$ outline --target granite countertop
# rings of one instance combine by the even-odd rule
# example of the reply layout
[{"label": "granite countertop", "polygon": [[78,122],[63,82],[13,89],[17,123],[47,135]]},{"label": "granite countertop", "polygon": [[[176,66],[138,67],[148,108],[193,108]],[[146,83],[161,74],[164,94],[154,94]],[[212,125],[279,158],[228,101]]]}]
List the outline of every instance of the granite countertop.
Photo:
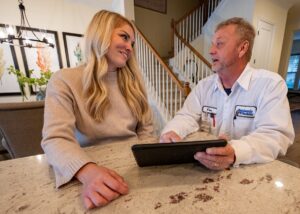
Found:
[{"label": "granite countertop", "polygon": [[1,213],[15,213],[19,212],[28,213],[123,213],[205,213],[294,213],[300,214],[300,170],[283,162],[276,161],[266,164],[259,164],[244,166],[223,171],[211,171],[194,164],[171,165],[165,166],[139,168],[136,164],[130,148],[135,142],[118,142],[86,148],[87,153],[97,160],[99,164],[113,169],[123,176],[129,184],[130,191],[128,195],[123,196],[104,207],[88,211],[84,209],[80,196],[81,185],[78,181],[73,181],[59,189],[55,188],[54,174],[44,155],[40,155],[0,162],[0,207]]}]

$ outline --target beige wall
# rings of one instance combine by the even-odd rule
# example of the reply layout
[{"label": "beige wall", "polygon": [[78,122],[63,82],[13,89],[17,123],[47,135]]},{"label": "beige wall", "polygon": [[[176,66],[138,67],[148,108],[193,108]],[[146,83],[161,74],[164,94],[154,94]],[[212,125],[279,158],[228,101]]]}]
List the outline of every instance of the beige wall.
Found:
[{"label": "beige wall", "polygon": [[[61,32],[67,32],[83,34],[85,31],[88,24],[95,13],[102,9],[113,10],[127,16],[131,19],[134,17],[133,0],[127,0],[123,3],[124,0],[104,0],[100,1],[96,0],[86,0],[86,2],[75,0],[25,0],[24,3],[26,10],[27,17],[31,26],[35,28],[39,28],[57,31],[58,34],[63,54],[64,52],[63,42]],[[20,23],[20,18],[17,1],[0,0],[1,7],[0,8],[0,23],[6,24],[19,25]],[[65,57],[62,56],[64,66],[66,66]]]},{"label": "beige wall", "polygon": [[[257,29],[258,22],[260,19],[264,21],[274,25],[275,29],[275,31],[273,41],[271,47],[270,65],[268,69],[275,72],[278,72],[282,46],[285,28],[287,16],[287,13],[288,9],[284,7],[276,1],[268,0],[256,0],[255,9],[254,7],[253,24],[256,29]],[[254,56],[251,58],[254,59],[255,57],[255,53],[257,52],[257,48],[263,48],[254,46],[254,53],[253,51]]]},{"label": "beige wall", "polygon": [[137,26],[142,32],[154,47],[158,51],[161,56],[167,56],[171,50],[171,20],[172,18],[176,20],[183,16],[184,14],[198,4],[199,0],[167,0],[167,14],[160,13],[150,10],[135,6],[135,22]]},{"label": "beige wall", "polygon": [[215,29],[217,25],[221,22],[233,17],[242,17],[250,22],[252,22],[253,18],[253,12],[255,4],[255,0],[249,0],[245,1],[237,0],[222,0],[222,1],[218,6],[208,21],[204,26],[203,31],[203,35],[192,42],[193,46],[195,43],[196,50],[197,50],[209,61],[211,61],[211,57],[209,53],[210,45],[211,47],[211,40],[214,34]]},{"label": "beige wall", "polygon": [[288,14],[286,26],[286,27],[283,44],[282,47],[281,59],[279,68],[279,72],[282,77],[285,78],[287,71],[289,58],[291,51],[294,33],[296,30],[300,30],[300,12],[299,14],[300,8],[300,3],[299,3],[295,5],[288,11]]},{"label": "beige wall", "polygon": [[[121,14],[125,16],[130,20],[134,20],[135,19],[134,10],[134,0],[105,0],[108,1],[112,1],[111,6],[112,10]],[[98,1],[100,4],[102,1],[96,0],[94,1]]]},{"label": "beige wall", "polygon": [[[84,4],[73,1],[49,0],[45,1],[35,0],[31,0],[29,1],[24,1],[27,17],[31,26],[35,28],[40,28],[50,30],[58,31],[59,40],[60,44],[60,48],[63,49],[62,53],[64,53],[63,39],[62,38],[61,31],[67,32],[83,34],[88,24],[92,17],[99,9],[91,6],[84,5]],[[17,1],[5,1],[1,0],[3,6],[1,7],[0,12],[1,14],[0,23],[16,25],[20,25],[20,18]],[[23,63],[22,65],[21,55],[19,55],[19,48],[16,48],[17,56],[20,65],[20,69],[24,70]],[[63,65],[66,66],[66,61],[64,55],[62,55]]]},{"label": "beige wall", "polygon": [[[112,10],[120,13],[131,19],[134,17],[133,0],[84,0],[86,1],[78,0],[23,0],[26,9],[26,13],[30,24],[33,28],[40,28],[50,30],[57,31],[59,40],[61,55],[63,67],[66,67],[66,59],[63,41],[62,32],[66,32],[84,34],[88,24],[95,13],[102,9]],[[20,25],[20,18],[17,0],[0,0],[0,15],[0,23],[15,25]],[[7,102],[22,101],[21,96],[0,96],[0,102]],[[15,48],[19,66],[21,72],[25,72],[25,71],[20,49],[20,48]],[[31,97],[31,99],[35,99],[35,97]]]}]

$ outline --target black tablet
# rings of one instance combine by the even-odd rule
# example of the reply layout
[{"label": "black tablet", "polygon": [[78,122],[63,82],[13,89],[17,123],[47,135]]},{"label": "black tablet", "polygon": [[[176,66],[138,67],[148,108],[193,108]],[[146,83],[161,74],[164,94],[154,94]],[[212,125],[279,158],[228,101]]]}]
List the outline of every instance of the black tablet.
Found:
[{"label": "black tablet", "polygon": [[162,165],[175,164],[187,163],[196,162],[194,158],[194,154],[199,151],[204,151],[210,147],[223,147],[227,145],[227,141],[222,139],[216,140],[192,141],[187,142],[165,143],[143,144],[136,144],[132,146],[132,151],[136,160],[137,164],[141,167],[148,166]]}]

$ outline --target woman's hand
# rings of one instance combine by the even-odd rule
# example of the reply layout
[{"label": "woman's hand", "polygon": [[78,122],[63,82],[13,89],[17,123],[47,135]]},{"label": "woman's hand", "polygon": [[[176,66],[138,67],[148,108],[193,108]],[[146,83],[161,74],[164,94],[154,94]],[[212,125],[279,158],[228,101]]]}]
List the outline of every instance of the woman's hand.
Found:
[{"label": "woman's hand", "polygon": [[91,209],[95,207],[103,206],[107,204],[111,201],[117,198],[121,195],[128,194],[128,186],[123,178],[114,171],[101,166],[99,166],[94,163],[89,163],[84,166],[77,172],[75,176],[83,185],[82,195],[84,204],[87,209]]}]

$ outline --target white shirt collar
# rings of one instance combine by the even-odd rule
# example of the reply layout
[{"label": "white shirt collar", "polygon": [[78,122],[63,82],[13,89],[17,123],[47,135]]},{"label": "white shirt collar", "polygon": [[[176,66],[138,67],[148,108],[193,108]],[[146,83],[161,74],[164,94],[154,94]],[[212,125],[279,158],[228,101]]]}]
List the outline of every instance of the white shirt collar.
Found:
[{"label": "white shirt collar", "polygon": [[250,83],[252,75],[253,72],[251,67],[249,63],[248,63],[239,77],[234,85],[237,84],[245,90],[248,90],[249,88]]},{"label": "white shirt collar", "polygon": [[[248,63],[239,77],[234,84],[232,88],[235,88],[237,84],[245,90],[248,90],[249,88],[250,82],[252,75],[252,68],[249,63]],[[218,74],[216,74],[214,80],[214,90],[215,92],[218,88],[220,91],[224,91],[223,86],[219,77]]]}]

